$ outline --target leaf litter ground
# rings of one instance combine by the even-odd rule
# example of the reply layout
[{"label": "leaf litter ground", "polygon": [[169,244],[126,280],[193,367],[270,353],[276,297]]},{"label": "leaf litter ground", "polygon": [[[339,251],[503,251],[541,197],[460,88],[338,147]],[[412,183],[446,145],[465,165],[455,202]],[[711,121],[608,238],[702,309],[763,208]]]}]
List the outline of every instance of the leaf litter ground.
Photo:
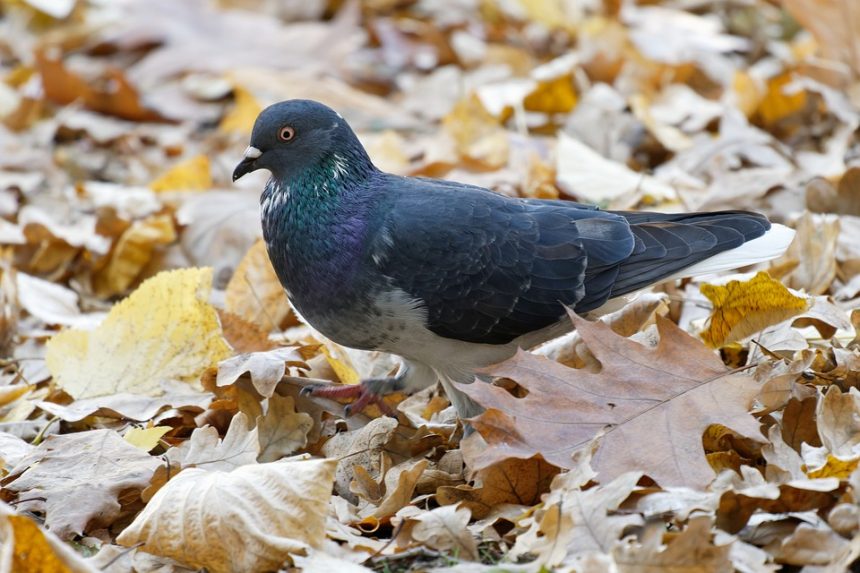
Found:
[{"label": "leaf litter ground", "polygon": [[[133,1],[117,5],[75,0],[54,3],[0,0],[0,347],[0,536],[3,571],[269,571],[639,571],[656,568],[689,571],[845,571],[860,557],[860,247],[860,167],[855,132],[860,125],[859,40],[842,31],[860,27],[848,0],[663,3],[624,1],[401,2]],[[488,370],[495,382],[463,388],[486,409],[467,438],[439,389],[394,398],[398,420],[373,411],[343,420],[342,404],[301,396],[301,387],[321,381],[347,383],[389,373],[397,366],[390,356],[341,348],[304,325],[292,310],[259,242],[258,198],[265,174],[233,186],[229,178],[258,112],[267,104],[294,96],[318,99],[340,110],[359,133],[377,166],[399,174],[448,177],[516,196],[580,200],[607,208],[672,210],[755,209],[797,230],[786,256],[762,268],[659,286],[595,324],[573,316],[579,330]]]}]

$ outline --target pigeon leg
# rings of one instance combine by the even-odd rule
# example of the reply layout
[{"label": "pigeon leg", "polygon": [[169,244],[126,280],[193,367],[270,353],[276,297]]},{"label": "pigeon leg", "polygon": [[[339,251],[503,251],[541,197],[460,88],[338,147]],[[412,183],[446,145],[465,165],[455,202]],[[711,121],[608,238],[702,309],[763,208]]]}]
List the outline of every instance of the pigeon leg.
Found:
[{"label": "pigeon leg", "polygon": [[386,415],[396,417],[396,411],[383,399],[386,395],[397,392],[411,394],[436,382],[436,375],[434,371],[425,365],[404,360],[403,366],[396,376],[367,379],[356,385],[317,385],[307,386],[302,389],[302,394],[334,399],[345,398],[355,398],[354,402],[345,406],[344,411],[345,416],[360,412],[373,403]]},{"label": "pigeon leg", "polygon": [[354,402],[344,407],[344,415],[348,416],[363,411],[368,405],[375,404],[386,415],[396,417],[395,410],[384,401],[384,396],[402,390],[397,376],[381,378],[367,379],[358,384],[350,385],[317,385],[307,386],[302,389],[301,394],[334,399],[347,398],[355,398]]}]

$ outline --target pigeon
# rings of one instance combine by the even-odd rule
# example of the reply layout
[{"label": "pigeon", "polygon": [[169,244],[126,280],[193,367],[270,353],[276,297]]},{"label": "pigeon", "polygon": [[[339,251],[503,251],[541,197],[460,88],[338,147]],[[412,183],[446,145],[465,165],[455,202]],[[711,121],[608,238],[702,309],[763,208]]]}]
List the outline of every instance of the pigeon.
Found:
[{"label": "pigeon", "polygon": [[751,211],[676,213],[610,211],[577,202],[507,197],[484,188],[446,180],[392,175],[376,168],[352,129],[339,113],[320,103],[308,100],[287,100],[267,107],[258,115],[245,154],[233,173],[233,181],[260,168],[271,173],[261,196],[262,232],[272,265],[296,312],[323,336],[348,347],[396,354],[403,362],[394,376],[362,380],[358,385],[326,385],[309,388],[311,395],[354,398],[345,415],[376,403],[384,413],[394,413],[383,397],[392,392],[412,393],[440,382],[461,419],[473,418],[483,410],[456,386],[481,379],[480,370],[572,330],[567,308],[590,319],[622,306],[637,291],[666,280],[728,270],[776,258],[786,250],[795,232]]}]

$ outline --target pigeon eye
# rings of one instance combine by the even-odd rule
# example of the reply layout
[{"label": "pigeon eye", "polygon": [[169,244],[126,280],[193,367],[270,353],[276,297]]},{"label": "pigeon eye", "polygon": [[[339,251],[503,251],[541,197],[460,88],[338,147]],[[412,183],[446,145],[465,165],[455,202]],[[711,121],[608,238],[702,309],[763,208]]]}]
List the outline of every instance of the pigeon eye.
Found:
[{"label": "pigeon eye", "polygon": [[295,135],[295,129],[289,126],[285,126],[280,129],[278,134],[278,138],[282,141],[286,142],[292,140]]}]

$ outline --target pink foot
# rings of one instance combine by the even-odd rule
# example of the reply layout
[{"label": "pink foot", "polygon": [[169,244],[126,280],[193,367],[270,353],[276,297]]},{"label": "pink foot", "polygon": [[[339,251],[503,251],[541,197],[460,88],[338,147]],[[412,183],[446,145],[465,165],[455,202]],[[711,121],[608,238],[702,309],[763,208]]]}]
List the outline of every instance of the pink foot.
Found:
[{"label": "pink foot", "polygon": [[393,408],[384,401],[384,396],[398,390],[393,378],[383,378],[381,379],[369,379],[355,385],[313,385],[304,387],[300,392],[304,395],[310,395],[333,399],[354,398],[354,402],[344,407],[344,416],[349,416],[363,411],[368,405],[375,404],[387,416],[397,417]]}]

